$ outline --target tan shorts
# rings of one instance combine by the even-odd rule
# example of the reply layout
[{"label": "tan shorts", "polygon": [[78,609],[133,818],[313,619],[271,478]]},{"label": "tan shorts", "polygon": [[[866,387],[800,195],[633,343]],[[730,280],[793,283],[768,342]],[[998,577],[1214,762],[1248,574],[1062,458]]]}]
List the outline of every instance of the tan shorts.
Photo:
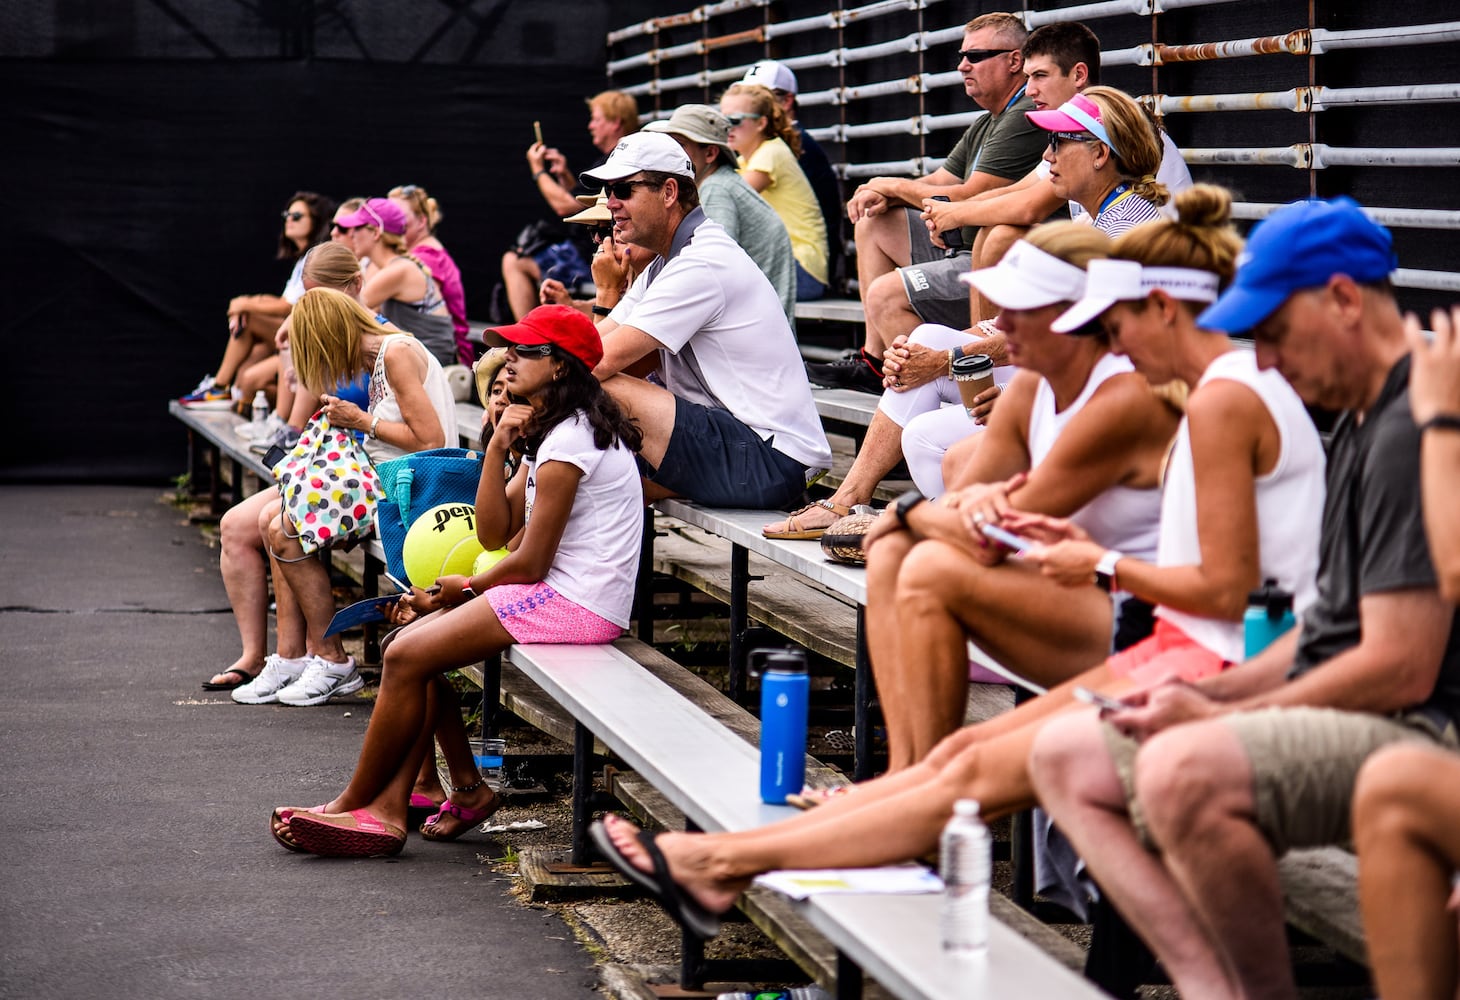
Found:
[{"label": "tan shorts", "polygon": [[[1428,717],[1415,714],[1393,717],[1318,708],[1275,708],[1231,715],[1220,719],[1236,735],[1253,767],[1253,792],[1257,822],[1277,857],[1291,848],[1340,844],[1349,841],[1352,792],[1360,766],[1377,750],[1392,743],[1413,742],[1460,746],[1453,723],[1440,728]],[[1108,724],[1103,727],[1105,739],[1124,789],[1132,822],[1143,844],[1153,847],[1134,788],[1134,764],[1140,745]]]}]

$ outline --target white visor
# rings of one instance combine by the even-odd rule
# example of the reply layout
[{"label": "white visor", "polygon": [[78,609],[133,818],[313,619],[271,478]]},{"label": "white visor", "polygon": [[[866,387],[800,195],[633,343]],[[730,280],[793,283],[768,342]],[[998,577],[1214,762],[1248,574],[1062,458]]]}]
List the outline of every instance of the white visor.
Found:
[{"label": "white visor", "polygon": [[1143,300],[1152,290],[1161,289],[1177,300],[1211,302],[1218,298],[1219,277],[1211,272],[1197,269],[1176,267],[1144,267],[1135,261],[1101,259],[1091,261],[1088,267],[1088,293],[1054,321],[1050,328],[1056,332],[1067,333],[1080,329],[1118,302]]},{"label": "white visor", "polygon": [[1044,307],[1055,303],[1076,301],[1085,294],[1086,274],[1084,270],[1049,254],[1020,239],[1013,245],[997,265],[959,275],[960,280],[972,286],[992,302],[1002,308],[1022,310]]}]

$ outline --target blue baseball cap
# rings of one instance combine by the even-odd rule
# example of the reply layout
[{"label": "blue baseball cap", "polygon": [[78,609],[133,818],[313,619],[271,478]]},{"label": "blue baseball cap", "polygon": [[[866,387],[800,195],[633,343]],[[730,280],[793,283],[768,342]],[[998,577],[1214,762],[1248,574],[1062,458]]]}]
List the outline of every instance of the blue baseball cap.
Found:
[{"label": "blue baseball cap", "polygon": [[1390,233],[1364,215],[1358,204],[1349,197],[1310,199],[1284,205],[1255,227],[1239,259],[1235,281],[1197,320],[1199,327],[1236,334],[1252,329],[1275,312],[1296,291],[1325,285],[1333,275],[1343,274],[1360,283],[1378,281],[1388,276],[1397,266]]}]

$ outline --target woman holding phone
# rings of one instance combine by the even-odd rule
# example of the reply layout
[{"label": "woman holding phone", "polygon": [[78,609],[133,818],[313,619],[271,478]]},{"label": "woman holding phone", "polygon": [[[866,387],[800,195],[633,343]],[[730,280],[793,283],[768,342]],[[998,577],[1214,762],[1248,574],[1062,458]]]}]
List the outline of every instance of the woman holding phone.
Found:
[{"label": "woman holding phone", "polygon": [[1229,224],[1230,196],[1222,189],[1200,185],[1177,197],[1179,220],[1149,222],[1115,243],[1112,254],[1128,267],[1101,267],[1093,260],[1088,295],[1053,325],[1076,331],[1098,316],[1119,349],[1156,382],[1178,377],[1194,385],[1164,485],[1161,546],[1156,564],[1130,559],[1088,541],[1066,523],[1041,515],[1019,514],[995,494],[965,505],[969,527],[994,522],[1043,543],[1024,558],[1074,593],[1093,588],[1097,574],[1160,605],[1158,631],[1151,638],[995,719],[956,732],[913,767],[873,780],[809,813],[759,829],[727,834],[666,833],[653,837],[612,815],[593,829],[594,841],[617,868],[653,878],[659,898],[706,930],[760,872],[774,869],[860,867],[916,858],[932,850],[957,798],[975,798],[988,818],[1035,804],[1026,764],[1033,738],[1052,714],[1074,708],[1077,685],[1115,694],[1155,684],[1173,676],[1202,676],[1241,656],[1241,620],[1248,592],[1267,576],[1296,594],[1299,609],[1314,597],[1318,527],[1311,513],[1323,504],[1323,455],[1316,431],[1297,397],[1276,372],[1261,372],[1222,335],[1196,327],[1196,316],[1232,278],[1241,242]]},{"label": "woman holding phone", "polygon": [[[603,390],[591,370],[602,359],[602,343],[590,319],[568,306],[542,306],[497,333],[509,344],[503,369],[508,389],[528,402],[506,406],[487,445],[476,501],[478,538],[487,550],[496,549],[521,532],[516,548],[482,574],[442,577],[430,591],[416,591],[398,605],[398,620],[407,625],[386,644],[381,685],[357,766],[346,790],[329,802],[309,810],[287,807],[274,810],[272,832],[285,846],[329,856],[391,856],[403,848],[409,796],[430,743],[435,716],[433,680],[446,671],[495,655],[513,643],[609,643],[628,625],[639,556],[643,498],[635,456],[641,434]],[[463,811],[489,808],[492,791],[479,784],[454,787],[450,802]],[[500,476],[508,452],[520,438],[527,458],[509,483]]]}]

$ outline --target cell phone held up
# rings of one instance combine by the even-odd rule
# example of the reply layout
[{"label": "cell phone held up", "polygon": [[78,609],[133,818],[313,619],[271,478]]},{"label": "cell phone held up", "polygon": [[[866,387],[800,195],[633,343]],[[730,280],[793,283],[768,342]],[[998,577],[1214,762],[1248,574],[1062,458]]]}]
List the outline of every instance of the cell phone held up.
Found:
[{"label": "cell phone held up", "polygon": [[1122,711],[1130,707],[1123,702],[1117,699],[1084,687],[1076,687],[1072,692],[1075,699],[1094,706],[1106,712],[1117,712]]},{"label": "cell phone held up", "polygon": [[[945,257],[952,257],[965,248],[961,228],[953,228],[939,233],[939,238],[945,248]],[[951,198],[946,195],[935,195],[929,200],[945,202],[950,202]]]}]

